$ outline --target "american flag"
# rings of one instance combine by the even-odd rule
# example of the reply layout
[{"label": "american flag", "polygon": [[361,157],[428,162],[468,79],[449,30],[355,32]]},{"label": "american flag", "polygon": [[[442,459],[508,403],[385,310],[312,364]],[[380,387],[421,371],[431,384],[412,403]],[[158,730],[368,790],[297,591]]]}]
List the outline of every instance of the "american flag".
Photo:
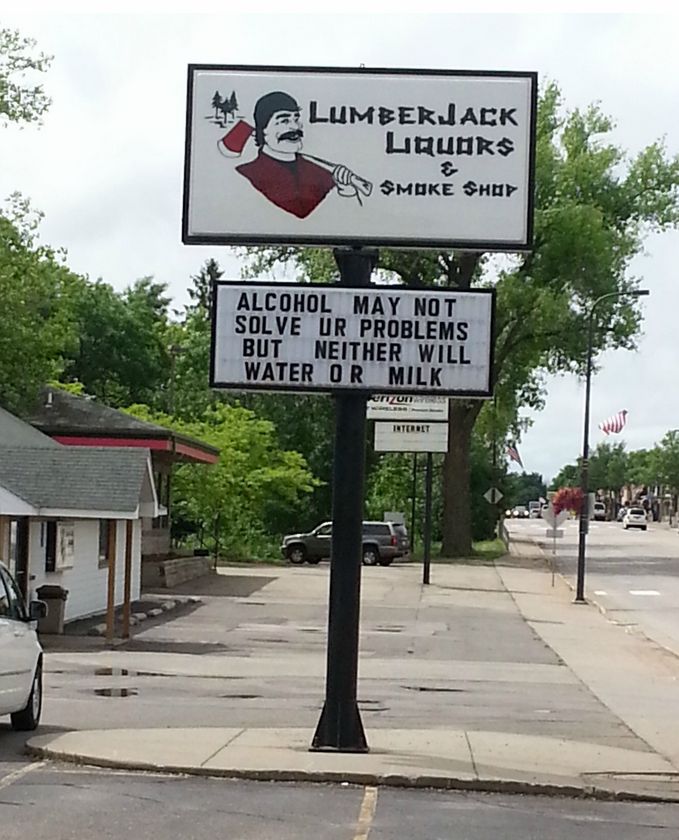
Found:
[{"label": "american flag", "polygon": [[625,409],[608,418],[599,424],[599,429],[607,435],[611,433],[619,433],[625,425],[628,412]]},{"label": "american flag", "polygon": [[523,470],[523,464],[519,454],[518,450],[515,445],[508,445],[506,450],[508,455],[510,459],[518,463]]}]

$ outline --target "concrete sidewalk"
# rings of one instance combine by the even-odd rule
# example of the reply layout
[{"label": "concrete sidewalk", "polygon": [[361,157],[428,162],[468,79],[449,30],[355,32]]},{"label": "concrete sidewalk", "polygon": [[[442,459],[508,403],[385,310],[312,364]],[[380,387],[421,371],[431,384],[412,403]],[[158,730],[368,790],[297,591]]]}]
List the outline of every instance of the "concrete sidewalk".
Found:
[{"label": "concrete sidewalk", "polygon": [[[421,586],[417,568],[395,567],[364,575],[364,609],[378,602],[400,616],[411,607],[417,613],[411,632],[428,638],[418,657],[378,657],[362,639],[359,691],[365,683],[384,686],[409,679],[449,680],[437,691],[458,692],[473,686],[466,710],[470,725],[456,726],[441,720],[437,728],[427,714],[408,718],[409,727],[387,716],[382,727],[372,728],[363,716],[371,752],[364,754],[309,752],[313,729],[245,725],[192,727],[104,729],[35,736],[28,744],[33,754],[102,766],[229,777],[550,793],[679,801],[679,729],[675,724],[679,700],[679,660],[646,641],[610,624],[594,606],[572,604],[572,592],[559,575],[554,579],[530,543],[513,543],[510,557],[491,568],[433,565],[431,587]],[[264,658],[173,657],[167,666],[194,679],[239,674],[241,679],[270,670],[270,681],[278,674],[305,673],[322,665],[321,650]],[[436,617],[461,611],[472,600],[479,626],[514,627],[517,644],[523,645],[520,657],[492,656],[508,640],[465,637],[464,627],[452,627],[459,648],[454,659],[446,660],[436,642]],[[514,693],[514,706],[496,700],[484,718],[474,717],[474,697],[491,690]],[[144,653],[110,652],[110,663],[142,667]],[[277,597],[298,595],[298,576],[270,585]],[[562,728],[540,727],[535,721],[552,714]],[[551,708],[534,708],[547,697]],[[499,617],[514,622],[496,626]]]}]

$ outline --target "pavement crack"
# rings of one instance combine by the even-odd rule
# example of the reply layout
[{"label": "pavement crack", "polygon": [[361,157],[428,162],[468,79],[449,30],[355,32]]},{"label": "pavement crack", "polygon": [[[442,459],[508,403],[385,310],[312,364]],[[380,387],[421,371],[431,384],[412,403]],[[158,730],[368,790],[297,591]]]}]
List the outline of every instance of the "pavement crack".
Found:
[{"label": "pavement crack", "polygon": [[242,735],[246,731],[245,728],[242,728],[232,737],[228,739],[225,743],[220,746],[202,762],[200,766],[203,767],[210,761],[219,753],[224,749],[230,745],[236,739]]},{"label": "pavement crack", "polygon": [[464,734],[465,738],[468,748],[470,756],[471,765],[476,778],[479,779],[479,775],[473,751],[469,737],[467,732],[465,729]]}]

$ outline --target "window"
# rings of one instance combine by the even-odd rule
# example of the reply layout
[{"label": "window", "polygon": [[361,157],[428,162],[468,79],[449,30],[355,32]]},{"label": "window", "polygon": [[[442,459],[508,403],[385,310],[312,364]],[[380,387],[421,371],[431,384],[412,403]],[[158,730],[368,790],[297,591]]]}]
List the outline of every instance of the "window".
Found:
[{"label": "window", "polygon": [[389,536],[391,532],[388,524],[383,525],[378,523],[365,523],[363,528],[364,534],[375,536]]},{"label": "window", "polygon": [[316,536],[330,536],[332,531],[332,523],[326,523],[316,529]]},{"label": "window", "polygon": [[10,575],[2,568],[0,568],[0,615],[14,620],[23,621],[27,620],[27,616],[24,604],[23,599],[16,584]]},{"label": "window", "polygon": [[[154,480],[158,504],[169,511],[170,497],[170,489],[171,479],[170,474],[165,474],[157,470],[154,475]],[[152,528],[157,529],[165,529],[169,527],[169,514],[156,517],[152,521]]]},{"label": "window", "polygon": [[98,568],[104,568],[108,567],[110,559],[115,552],[116,524],[116,520],[107,520],[103,519],[99,521],[99,535]]},{"label": "window", "polygon": [[58,522],[57,528],[56,545],[55,570],[58,571],[64,569],[73,567],[74,563],[75,547],[75,526],[73,522]]},{"label": "window", "polygon": [[44,524],[45,572],[53,572],[56,570],[57,550],[57,521],[49,521]]}]

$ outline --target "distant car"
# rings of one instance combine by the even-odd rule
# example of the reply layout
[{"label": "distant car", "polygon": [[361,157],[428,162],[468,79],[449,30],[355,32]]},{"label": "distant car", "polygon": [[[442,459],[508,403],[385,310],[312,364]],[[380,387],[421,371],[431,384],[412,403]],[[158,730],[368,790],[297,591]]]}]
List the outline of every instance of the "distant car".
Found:
[{"label": "distant car", "polygon": [[593,509],[593,519],[599,521],[606,521],[606,505],[602,502],[594,502]]},{"label": "distant car", "polygon": [[[397,558],[407,555],[410,549],[408,533],[405,525],[393,522],[363,521],[362,559],[363,565],[375,565],[388,566]],[[293,564],[298,565],[305,563],[317,564],[322,560],[330,557],[332,538],[332,522],[324,522],[309,533],[292,534],[284,537],[281,547],[282,554]]]},{"label": "distant car", "polygon": [[528,507],[521,505],[514,507],[512,514],[513,518],[528,518],[529,516]]},{"label": "distant car", "polygon": [[633,528],[639,528],[645,531],[647,530],[647,523],[646,514],[643,508],[639,507],[632,507],[628,509],[626,514],[623,519],[623,523],[624,529]]},{"label": "distant car", "polygon": [[25,731],[35,729],[39,723],[42,705],[42,651],[33,622],[46,614],[46,605],[42,602],[32,602],[28,611],[17,585],[6,567],[0,563],[0,716],[10,714],[12,727],[16,730]]},{"label": "distant car", "polygon": [[542,513],[541,510],[541,503],[538,501],[529,502],[529,518],[541,518]]}]

